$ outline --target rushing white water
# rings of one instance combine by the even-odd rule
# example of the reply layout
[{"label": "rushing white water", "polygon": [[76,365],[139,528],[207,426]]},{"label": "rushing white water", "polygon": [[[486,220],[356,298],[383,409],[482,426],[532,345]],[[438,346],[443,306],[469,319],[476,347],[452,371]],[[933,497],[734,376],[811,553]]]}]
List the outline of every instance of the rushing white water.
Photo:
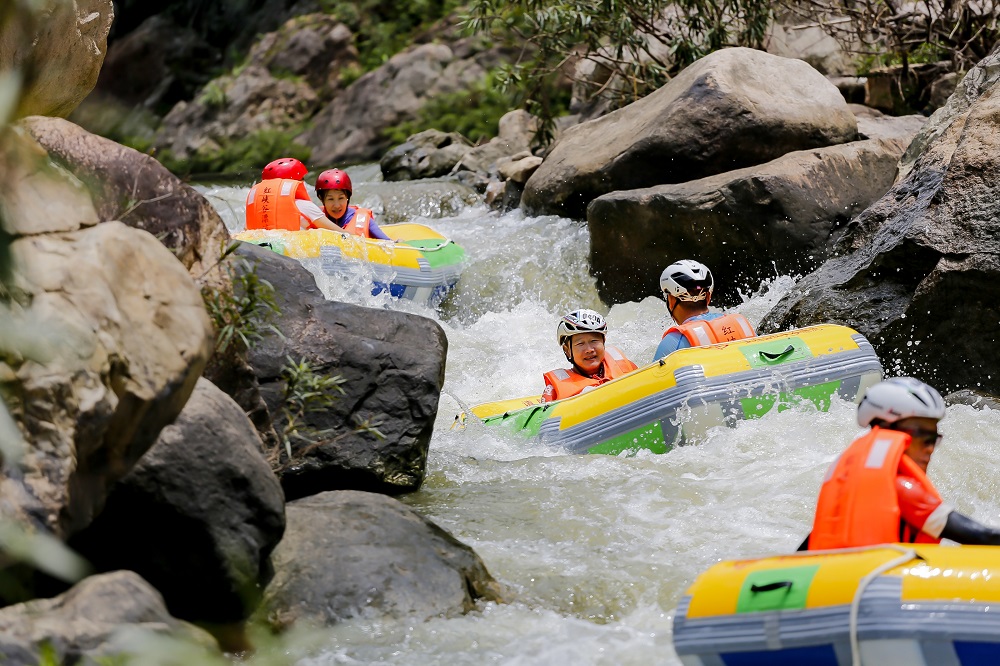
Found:
[{"label": "rushing white water", "polygon": [[[828,413],[802,407],[712,430],[706,442],[661,455],[575,456],[481,425],[452,431],[453,416],[466,405],[541,392],[543,371],[566,364],[553,333],[558,317],[574,307],[592,307],[609,315],[610,341],[640,365],[649,361],[669,318],[662,300],[655,297],[607,308],[599,300],[587,263],[589,237],[584,224],[554,217],[526,218],[518,211],[501,215],[487,210],[460,187],[443,182],[380,183],[376,166],[350,170],[360,203],[383,211],[382,220],[410,219],[432,226],[465,247],[470,261],[459,287],[438,311],[352,291],[346,281],[319,280],[328,296],[368,306],[400,308],[438,320],[449,340],[446,380],[431,445],[426,481],[419,492],[400,498],[473,548],[507,592],[510,604],[485,604],[469,615],[420,622],[350,621],[330,629],[321,651],[297,663],[310,666],[342,664],[680,664],[671,645],[672,614],[683,592],[700,573],[719,560],[766,556],[794,550],[810,527],[815,497],[825,468],[858,433],[853,405],[836,400]],[[1000,526],[1000,468],[994,434],[1000,430],[1000,412],[955,405],[940,426],[945,436],[929,471],[940,492],[966,514]],[[756,323],[794,282],[791,277],[771,278],[738,309]],[[205,188],[220,210],[241,211],[244,188]],[[243,225],[236,211],[226,219],[232,229]]]}]

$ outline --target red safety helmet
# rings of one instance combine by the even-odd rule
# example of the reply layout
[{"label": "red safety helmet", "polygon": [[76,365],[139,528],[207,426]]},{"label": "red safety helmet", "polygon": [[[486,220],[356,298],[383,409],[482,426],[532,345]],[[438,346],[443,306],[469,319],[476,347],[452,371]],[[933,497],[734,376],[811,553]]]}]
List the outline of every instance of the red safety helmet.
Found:
[{"label": "red safety helmet", "polygon": [[304,178],[308,171],[305,165],[297,159],[293,158],[280,158],[271,162],[264,167],[261,177],[265,180],[281,178],[300,180]]},{"label": "red safety helmet", "polygon": [[318,196],[320,192],[328,190],[342,190],[346,192],[349,199],[352,195],[352,184],[350,178],[347,173],[339,169],[329,169],[321,173],[317,179],[315,187]]}]

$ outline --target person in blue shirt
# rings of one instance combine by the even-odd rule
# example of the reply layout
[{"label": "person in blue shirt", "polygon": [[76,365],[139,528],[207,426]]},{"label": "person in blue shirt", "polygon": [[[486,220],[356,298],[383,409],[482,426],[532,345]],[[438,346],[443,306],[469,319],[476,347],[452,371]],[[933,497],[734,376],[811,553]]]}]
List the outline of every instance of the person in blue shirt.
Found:
[{"label": "person in blue shirt", "polygon": [[676,350],[690,347],[709,345],[752,337],[757,335],[750,323],[739,313],[728,314],[708,311],[715,280],[706,265],[693,260],[681,260],[670,265],[661,273],[660,284],[668,310],[675,323],[666,330],[655,352],[653,360],[660,360]]}]

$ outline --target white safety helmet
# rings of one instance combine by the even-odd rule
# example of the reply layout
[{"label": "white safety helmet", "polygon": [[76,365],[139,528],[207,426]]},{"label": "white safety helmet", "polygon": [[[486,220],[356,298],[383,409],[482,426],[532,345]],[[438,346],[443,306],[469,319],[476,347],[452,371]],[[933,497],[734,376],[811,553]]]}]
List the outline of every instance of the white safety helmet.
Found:
[{"label": "white safety helmet", "polygon": [[863,427],[870,426],[876,419],[889,424],[910,417],[924,417],[936,419],[943,419],[947,411],[940,393],[932,387],[912,377],[895,377],[876,384],[868,389],[858,406],[857,417],[858,424]]},{"label": "white safety helmet", "polygon": [[598,333],[605,337],[607,332],[607,324],[604,318],[597,312],[589,309],[580,309],[571,312],[560,319],[557,328],[557,341],[562,346],[566,340],[576,334],[590,332]]},{"label": "white safety helmet", "polygon": [[708,267],[698,261],[690,260],[681,260],[670,265],[663,271],[660,277],[660,285],[665,299],[669,296],[673,296],[681,301],[696,302],[707,299],[712,293],[714,285],[713,277]]}]

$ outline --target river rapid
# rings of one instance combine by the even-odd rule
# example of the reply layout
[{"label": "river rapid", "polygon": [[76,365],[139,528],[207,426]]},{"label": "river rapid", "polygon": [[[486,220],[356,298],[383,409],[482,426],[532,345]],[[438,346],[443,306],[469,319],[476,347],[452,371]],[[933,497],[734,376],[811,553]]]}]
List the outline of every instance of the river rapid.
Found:
[{"label": "river rapid", "polygon": [[[407,220],[430,225],[464,247],[470,260],[459,285],[438,311],[355,290],[356,280],[330,280],[311,267],[327,297],[372,307],[401,309],[435,319],[445,329],[449,343],[446,377],[430,449],[426,479],[421,491],[399,498],[473,548],[507,592],[510,604],[485,604],[465,616],[419,622],[356,619],[324,631],[318,648],[295,662],[302,666],[405,664],[409,666],[504,664],[681,664],[671,645],[672,618],[679,599],[698,574],[720,560],[762,557],[794,550],[810,528],[815,499],[824,470],[860,431],[854,420],[854,405],[836,400],[826,413],[802,406],[710,431],[705,441],[660,455],[576,456],[474,423],[463,431],[452,428],[454,415],[467,405],[541,392],[543,371],[566,364],[554,337],[557,318],[575,307],[590,307],[608,315],[609,340],[640,366],[649,362],[669,318],[661,298],[606,307],[601,303],[588,270],[589,235],[585,224],[561,218],[493,213],[465,188],[440,180],[382,183],[376,164],[350,169],[358,204],[374,208],[380,224]],[[953,405],[939,428],[946,435],[931,464],[930,476],[941,493],[961,511],[985,523],[1000,525],[1000,466],[996,459],[1000,412]],[[792,276],[770,275],[749,286],[739,310],[755,324],[794,283]],[[200,186],[233,230],[242,229],[245,188]],[[687,256],[682,250],[663,263]]]}]

